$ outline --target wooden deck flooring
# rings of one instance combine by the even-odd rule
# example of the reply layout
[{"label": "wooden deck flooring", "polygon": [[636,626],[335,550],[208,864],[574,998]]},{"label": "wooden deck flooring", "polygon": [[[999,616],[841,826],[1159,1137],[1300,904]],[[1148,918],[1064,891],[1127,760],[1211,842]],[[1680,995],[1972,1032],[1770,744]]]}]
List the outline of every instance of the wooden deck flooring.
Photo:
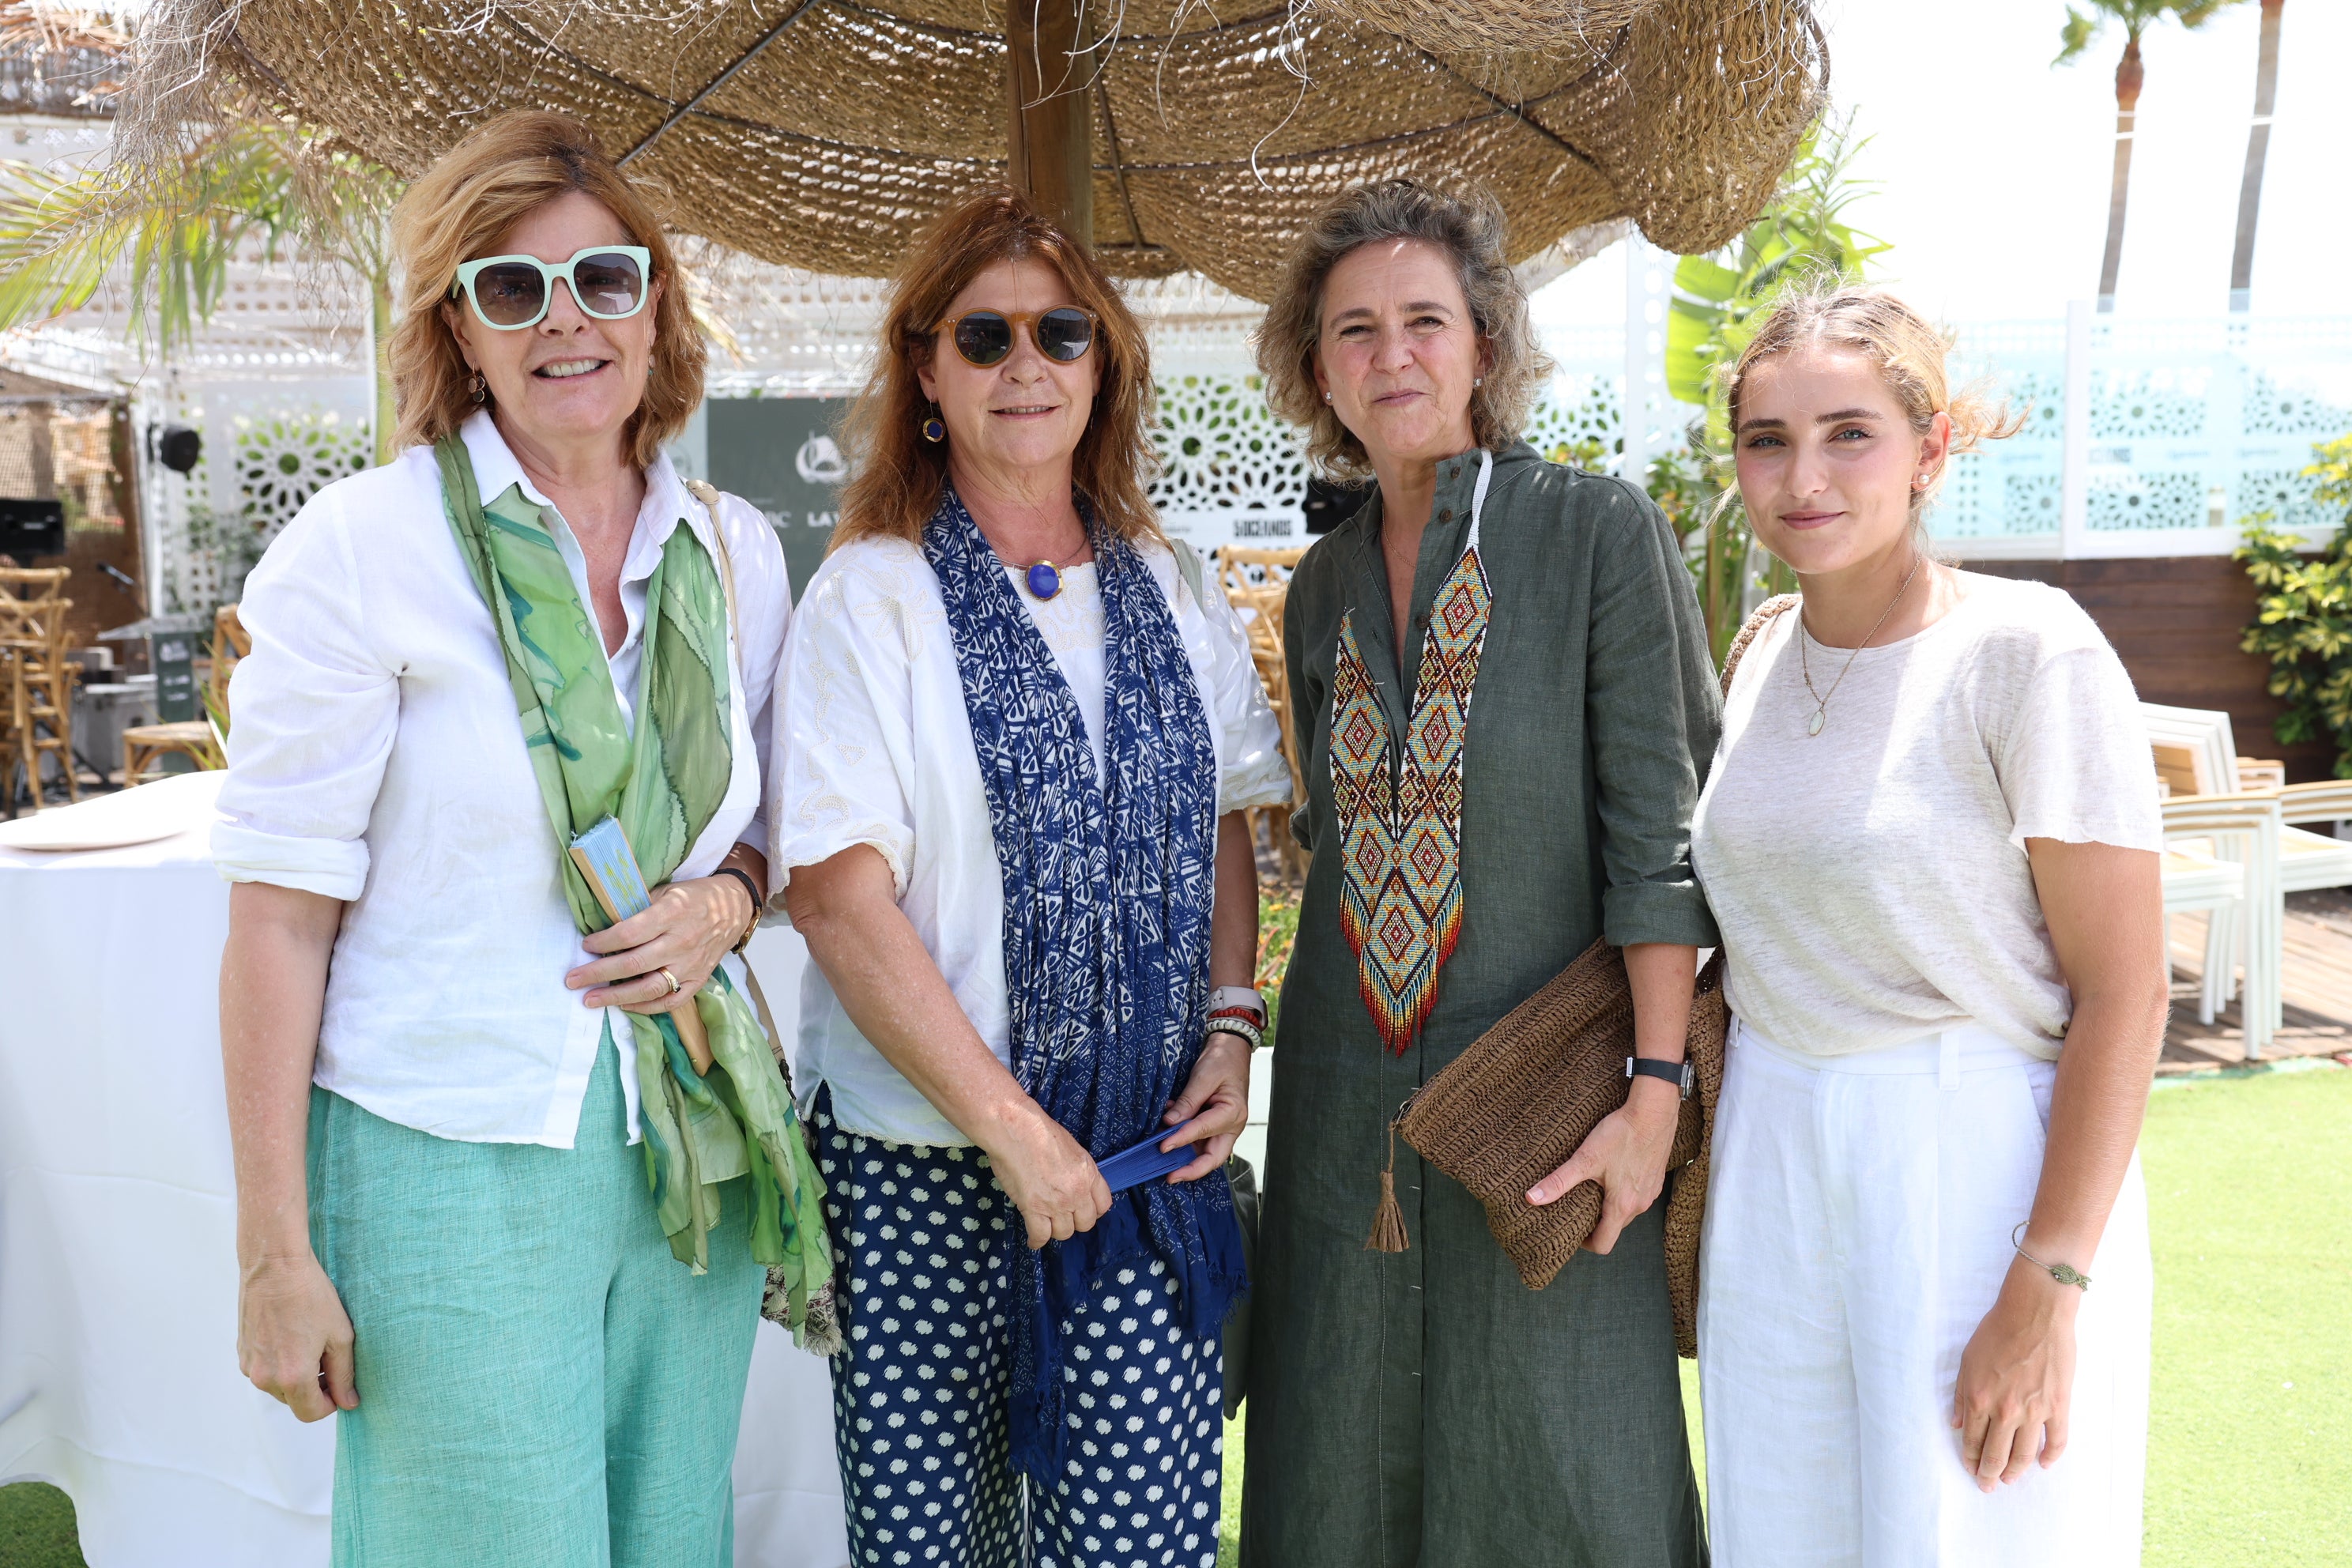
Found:
[{"label": "wooden deck flooring", "polygon": [[[2263,1053],[2265,1059],[2294,1056],[2352,1057],[2352,895],[2342,889],[2289,896],[2284,934],[2284,1025]],[[2173,978],[2173,1009],[2158,1074],[2208,1071],[2242,1063],[2244,1056],[2238,1005],[2234,1004],[2208,1026],[2198,1020],[2198,990],[2202,968],[2205,917],[2180,913],[2169,918]]]}]

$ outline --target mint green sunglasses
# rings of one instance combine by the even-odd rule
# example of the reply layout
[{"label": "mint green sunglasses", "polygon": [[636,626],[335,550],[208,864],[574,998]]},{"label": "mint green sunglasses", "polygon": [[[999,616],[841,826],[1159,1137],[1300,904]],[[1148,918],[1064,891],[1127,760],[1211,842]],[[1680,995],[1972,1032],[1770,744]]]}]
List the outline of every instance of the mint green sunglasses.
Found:
[{"label": "mint green sunglasses", "polygon": [[529,256],[499,256],[465,262],[458,267],[449,297],[464,293],[482,324],[498,331],[521,330],[536,325],[549,314],[556,279],[565,280],[583,312],[599,320],[624,320],[641,312],[649,296],[650,251],[644,247],[601,246],[583,248],[562,264],[551,264]]}]

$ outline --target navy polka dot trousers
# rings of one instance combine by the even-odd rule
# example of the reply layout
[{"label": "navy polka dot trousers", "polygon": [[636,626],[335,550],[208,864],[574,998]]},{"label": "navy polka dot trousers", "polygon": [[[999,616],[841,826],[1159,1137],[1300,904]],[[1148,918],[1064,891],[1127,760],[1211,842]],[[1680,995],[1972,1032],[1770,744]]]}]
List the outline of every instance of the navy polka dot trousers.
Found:
[{"label": "navy polka dot trousers", "polygon": [[845,1320],[845,1352],[833,1359],[836,1440],[855,1568],[1214,1568],[1222,1479],[1222,1355],[1219,1342],[1192,1341],[1181,1328],[1175,1287],[1158,1260],[1113,1271],[1063,1328],[1070,1458],[1050,1491],[1026,1481],[1009,1462],[1010,1247],[1020,1245],[1018,1217],[980,1150],[898,1143],[841,1131],[822,1096],[814,1120]]}]

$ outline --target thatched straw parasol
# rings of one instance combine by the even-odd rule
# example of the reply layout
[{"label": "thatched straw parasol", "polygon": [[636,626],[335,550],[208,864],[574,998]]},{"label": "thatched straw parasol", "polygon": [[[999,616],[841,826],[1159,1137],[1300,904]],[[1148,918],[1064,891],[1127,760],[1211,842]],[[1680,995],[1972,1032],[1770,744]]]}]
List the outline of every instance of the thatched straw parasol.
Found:
[{"label": "thatched straw parasol", "polygon": [[1362,179],[1402,174],[1492,189],[1507,206],[1520,257],[1538,254],[1570,231],[1622,216],[1671,251],[1708,251],[1732,237],[1764,203],[1825,96],[1827,52],[1806,0],[1239,0],[1211,11],[1203,0],[156,0],[142,18],[122,134],[132,154],[160,153],[234,97],[325,127],[392,168],[413,175],[484,117],[518,105],[571,110],[676,194],[679,226],[765,259],[835,274],[883,273],[918,223],[979,182],[1013,178],[1086,230],[1114,272],[1152,277],[1191,268],[1252,299],[1265,297],[1289,238],[1330,195]]}]

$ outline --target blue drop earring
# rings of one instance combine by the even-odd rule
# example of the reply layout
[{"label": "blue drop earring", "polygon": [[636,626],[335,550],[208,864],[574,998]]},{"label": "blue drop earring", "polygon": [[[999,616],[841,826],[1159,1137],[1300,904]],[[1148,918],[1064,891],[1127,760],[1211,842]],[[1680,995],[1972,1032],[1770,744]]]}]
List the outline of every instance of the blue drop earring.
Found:
[{"label": "blue drop earring", "polygon": [[921,436],[931,444],[942,443],[947,437],[947,429],[937,414],[933,413],[923,420],[919,427]]}]

